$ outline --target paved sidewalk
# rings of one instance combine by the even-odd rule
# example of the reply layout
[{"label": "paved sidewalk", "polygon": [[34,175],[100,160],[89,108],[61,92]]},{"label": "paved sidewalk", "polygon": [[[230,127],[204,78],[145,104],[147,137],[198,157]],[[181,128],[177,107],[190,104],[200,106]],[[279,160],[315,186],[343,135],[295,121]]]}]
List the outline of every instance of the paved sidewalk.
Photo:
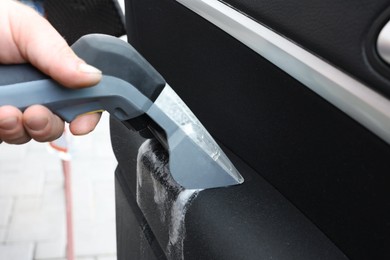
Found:
[{"label": "paved sidewalk", "polygon": [[[29,260],[33,259],[58,260],[66,259],[65,253],[66,243],[64,188],[63,175],[60,159],[57,154],[49,152],[48,145],[34,142],[20,146],[0,144],[0,259],[14,260]],[[102,120],[95,131],[87,136],[73,138],[72,176],[75,246],[75,253],[78,260],[112,260],[116,258],[114,184],[114,171],[116,164],[109,140],[108,115],[104,114]]]}]

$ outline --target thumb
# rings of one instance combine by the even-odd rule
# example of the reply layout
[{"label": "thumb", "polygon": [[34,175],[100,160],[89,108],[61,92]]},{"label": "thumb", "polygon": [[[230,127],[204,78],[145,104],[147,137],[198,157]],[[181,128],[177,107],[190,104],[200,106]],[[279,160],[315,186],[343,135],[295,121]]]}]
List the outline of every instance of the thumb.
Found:
[{"label": "thumb", "polygon": [[16,12],[9,15],[10,23],[14,41],[20,53],[24,60],[29,62],[43,72],[62,84],[69,87],[84,87],[96,84],[101,80],[101,71],[87,64],[76,55],[57,31],[51,26],[49,22],[29,7],[15,3],[15,8],[10,12]]}]

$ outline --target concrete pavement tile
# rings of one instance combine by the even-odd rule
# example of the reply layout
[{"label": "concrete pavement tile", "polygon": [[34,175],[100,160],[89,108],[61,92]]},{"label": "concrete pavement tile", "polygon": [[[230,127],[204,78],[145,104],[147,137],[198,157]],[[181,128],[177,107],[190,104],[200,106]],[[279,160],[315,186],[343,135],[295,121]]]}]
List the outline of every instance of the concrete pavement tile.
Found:
[{"label": "concrete pavement tile", "polygon": [[0,147],[0,158],[11,158],[14,160],[21,160],[26,154],[28,146],[28,144],[22,145],[15,145],[4,143],[2,143]]},{"label": "concrete pavement tile", "polygon": [[18,215],[24,214],[24,213],[28,212],[41,210],[42,206],[42,200],[41,196],[28,196],[24,197],[16,198],[15,201],[13,210],[13,214]]},{"label": "concrete pavement tile", "polygon": [[[97,258],[93,257],[95,256],[87,257],[81,257],[75,256],[75,260],[97,260]],[[52,258],[54,259],[49,259],[52,260],[68,260],[65,258]]]},{"label": "concrete pavement tile", "polygon": [[44,173],[42,172],[27,171],[27,172],[16,173],[12,174],[1,174],[0,191],[0,197],[9,196],[34,196],[42,194],[44,182]]},{"label": "concrete pavement tile", "polygon": [[92,148],[93,144],[95,138],[94,137],[93,132],[88,135],[84,136],[76,136],[72,137],[72,142],[70,147],[71,151],[72,159],[81,157],[85,156],[89,157],[89,154],[93,152]]},{"label": "concrete pavement tile", "polygon": [[11,215],[12,203],[12,199],[10,198],[0,198],[0,227],[3,227],[7,225],[9,221],[10,213]]},{"label": "concrete pavement tile", "polygon": [[6,159],[8,158],[1,158],[0,161],[0,175],[5,175],[12,174],[20,172],[21,165],[20,165],[19,161],[13,160],[12,159],[8,160]]},{"label": "concrete pavement tile", "polygon": [[17,145],[12,145],[4,143],[3,142],[0,146],[0,174],[6,174],[15,173],[19,172],[20,168],[20,163],[24,158],[26,154],[26,145],[19,146]]},{"label": "concrete pavement tile", "polygon": [[117,163],[113,160],[95,160],[87,159],[89,160],[83,159],[77,159],[72,162],[72,172],[76,178],[76,176],[81,175],[84,177],[88,178],[93,181],[108,181],[113,182],[114,178],[114,173]]},{"label": "concrete pavement tile", "polygon": [[54,210],[54,209],[62,211],[66,210],[65,209],[65,191],[63,183],[54,183],[52,184],[47,184],[45,185],[43,194],[42,198],[42,202],[44,206],[44,208]]},{"label": "concrete pavement tile", "polygon": [[96,220],[99,221],[115,221],[115,190],[113,182],[93,182],[94,194],[95,204]]},{"label": "concrete pavement tile", "polygon": [[78,178],[74,175],[72,185],[73,207],[74,213],[73,215],[75,220],[90,220],[95,218],[95,203],[93,191],[92,184],[88,179],[81,176]]},{"label": "concrete pavement tile", "polygon": [[[93,256],[89,257],[88,256],[86,257],[81,257],[75,256],[75,260],[96,260],[98,259]],[[50,260],[68,260],[65,258],[50,258]]]},{"label": "concrete pavement tile", "polygon": [[107,136],[106,136],[99,138],[95,138],[99,140],[98,141],[93,143],[94,155],[95,156],[98,158],[99,158],[116,161],[112,148],[108,133]]},{"label": "concrete pavement tile", "polygon": [[0,158],[5,159],[9,159],[13,160],[18,161],[22,160],[27,153],[27,152],[29,145],[30,144],[19,145],[15,145],[4,143],[2,143],[0,147]]},{"label": "concrete pavement tile", "polygon": [[[64,237],[64,226],[65,222],[64,217],[65,213],[62,187],[58,186],[54,189],[52,184],[44,187],[43,196],[24,196],[16,198],[8,234],[7,241],[26,241],[43,240]],[[19,194],[13,190],[14,194],[17,195]],[[24,190],[22,194],[27,194]]]},{"label": "concrete pavement tile", "polygon": [[58,168],[58,163],[60,167],[61,163],[60,160],[56,154],[52,154],[47,151],[47,146],[45,146],[43,150],[41,152],[29,153],[24,157],[23,161],[20,162],[21,166],[20,170],[24,172],[45,172],[48,167],[49,169],[49,166]]},{"label": "concrete pavement tile", "polygon": [[57,159],[52,161],[54,161],[56,162],[45,165],[45,183],[53,184],[54,183],[58,184],[63,184],[64,180],[64,176],[62,167],[62,163],[59,157]]},{"label": "concrete pavement tile", "polygon": [[115,222],[102,222],[102,223],[87,221],[81,222],[75,222],[75,249],[76,255],[80,256],[103,255],[111,255],[116,253],[116,241]]},{"label": "concrete pavement tile", "polygon": [[66,256],[66,244],[65,240],[55,240],[57,241],[43,242],[38,242],[36,247],[35,254],[35,258],[36,260],[41,259],[50,259],[65,258]]},{"label": "concrete pavement tile", "polygon": [[88,137],[79,137],[78,141],[72,148],[72,159],[77,160],[75,159],[86,160],[94,160],[107,159],[115,161],[115,157],[113,153],[112,148],[110,143],[104,143],[105,138],[93,137]]},{"label": "concrete pavement tile", "polygon": [[63,174],[62,162],[60,157],[57,151],[52,150],[54,149],[49,148],[49,145],[45,145],[48,151],[47,155],[48,157],[44,164],[45,180],[46,183],[63,183],[64,179]]},{"label": "concrete pavement tile", "polygon": [[50,211],[65,211],[65,202],[63,184],[54,183],[44,185],[43,194],[40,196],[25,196],[16,198],[13,209],[13,214],[21,215],[27,212]]},{"label": "concrete pavement tile", "polygon": [[47,143],[43,143],[35,141],[36,140],[31,140],[30,142],[26,144],[27,152],[27,153],[32,154],[40,153],[48,150],[46,150]]},{"label": "concrete pavement tile", "polygon": [[103,181],[93,182],[88,180],[88,178],[78,178],[75,182],[73,186],[73,193],[74,201],[73,205],[74,211],[74,218],[78,220],[95,220],[99,221],[108,220],[115,220],[115,200],[114,185],[113,181]]},{"label": "concrete pavement tile", "polygon": [[46,144],[39,143],[32,141],[28,143],[23,145],[11,145],[3,143],[0,147],[0,173],[13,173],[23,171],[27,166],[27,170],[31,170],[30,167],[43,167],[42,161],[46,164],[50,161],[50,156],[48,156],[47,148]]},{"label": "concrete pavement tile", "polygon": [[0,259],[19,260],[31,260],[33,257],[33,253],[34,247],[33,243],[25,243],[21,244],[12,244],[0,245]]},{"label": "concrete pavement tile", "polygon": [[6,241],[9,242],[42,241],[64,239],[65,235],[65,215],[63,210],[38,209],[36,210],[26,211],[20,214],[13,214],[11,220],[9,227]]},{"label": "concrete pavement tile", "polygon": [[0,244],[4,242],[5,242],[6,230],[5,228],[0,228]]},{"label": "concrete pavement tile", "polygon": [[[44,157],[38,159],[37,155],[31,156],[24,153],[28,144],[20,146],[22,156],[18,155],[14,150],[13,146],[6,146],[6,148],[9,148],[11,152],[7,154],[0,158],[0,165],[11,165],[15,164],[17,168],[17,171],[10,171],[5,174],[1,174],[0,191],[0,197],[9,196],[32,196],[41,194],[44,182],[44,163],[42,163]],[[27,159],[32,157],[36,158],[34,159]],[[3,145],[3,143],[0,147],[0,150]]]},{"label": "concrete pavement tile", "polygon": [[[65,241],[65,224],[62,165],[56,154],[47,153],[47,145],[31,141],[28,145],[14,146],[3,144],[0,148],[0,197],[7,200],[9,196],[17,196],[13,208],[9,227],[0,229],[0,242],[37,241],[36,257],[43,257],[52,255],[52,259],[64,259],[64,255],[56,254],[58,248],[65,248],[59,241]],[[84,260],[97,260],[97,256],[106,257],[115,256],[116,250],[115,224],[114,199],[110,202],[109,196],[113,198],[113,190],[109,184],[100,183],[102,181],[113,184],[116,164],[111,148],[108,131],[108,116],[104,115],[98,127],[92,134],[85,137],[78,137],[74,145],[75,153],[72,163],[73,195],[76,242],[76,252],[80,252],[77,259]],[[45,248],[54,249],[48,252]],[[15,259],[1,257],[0,259]],[[109,202],[113,205],[104,205]],[[10,165],[6,167],[1,165]]]},{"label": "concrete pavement tile", "polygon": [[111,255],[109,256],[99,256],[98,255],[97,260],[117,260],[117,256],[115,255]]}]

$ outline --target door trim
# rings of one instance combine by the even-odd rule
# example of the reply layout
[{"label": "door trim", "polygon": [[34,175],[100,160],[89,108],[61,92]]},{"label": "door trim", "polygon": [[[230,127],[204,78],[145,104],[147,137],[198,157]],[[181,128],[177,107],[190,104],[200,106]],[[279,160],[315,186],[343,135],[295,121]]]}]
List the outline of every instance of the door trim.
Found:
[{"label": "door trim", "polygon": [[217,0],[175,0],[226,32],[281,69],[367,128],[385,141],[390,145],[390,100],[344,72],[306,50],[289,40],[271,30],[230,6],[223,3]]}]

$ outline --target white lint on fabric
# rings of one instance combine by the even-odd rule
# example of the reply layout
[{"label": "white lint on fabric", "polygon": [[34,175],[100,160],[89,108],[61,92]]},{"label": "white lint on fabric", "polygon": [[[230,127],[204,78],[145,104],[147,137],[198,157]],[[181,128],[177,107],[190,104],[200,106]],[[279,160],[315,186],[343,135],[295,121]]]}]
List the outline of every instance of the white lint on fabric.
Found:
[{"label": "white lint on fabric", "polygon": [[176,183],[170,175],[168,164],[168,157],[166,153],[156,140],[147,140],[139,149],[137,161],[137,202],[149,224],[153,230],[157,230],[155,235],[159,237],[159,242],[165,244],[164,250],[168,259],[184,259],[185,222],[186,213],[192,202],[201,190],[193,190],[185,189]]},{"label": "white lint on fabric", "polygon": [[186,212],[190,205],[192,200],[196,197],[200,190],[187,190],[185,189],[181,191],[176,200],[173,204],[171,210],[171,227],[169,231],[169,242],[167,247],[169,255],[174,255],[174,259],[184,259],[184,255],[183,248],[184,250],[185,227],[185,216]]}]

